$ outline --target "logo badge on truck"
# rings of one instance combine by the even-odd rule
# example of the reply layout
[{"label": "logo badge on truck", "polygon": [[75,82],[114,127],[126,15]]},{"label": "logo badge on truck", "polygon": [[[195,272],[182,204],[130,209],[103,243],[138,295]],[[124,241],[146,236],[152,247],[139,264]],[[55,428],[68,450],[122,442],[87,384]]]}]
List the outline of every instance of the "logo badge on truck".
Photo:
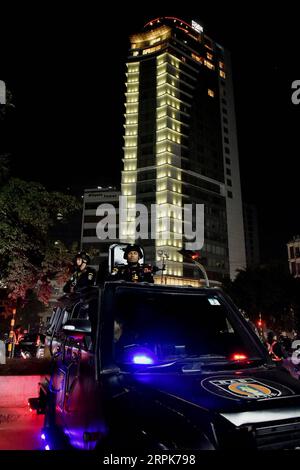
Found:
[{"label": "logo badge on truck", "polygon": [[207,380],[207,379],[202,382],[202,386],[207,390],[211,392],[225,397],[229,395],[239,398],[254,399],[263,399],[277,397],[283,394],[281,391],[274,387],[260,382],[255,379],[249,378],[217,378],[213,380]]}]

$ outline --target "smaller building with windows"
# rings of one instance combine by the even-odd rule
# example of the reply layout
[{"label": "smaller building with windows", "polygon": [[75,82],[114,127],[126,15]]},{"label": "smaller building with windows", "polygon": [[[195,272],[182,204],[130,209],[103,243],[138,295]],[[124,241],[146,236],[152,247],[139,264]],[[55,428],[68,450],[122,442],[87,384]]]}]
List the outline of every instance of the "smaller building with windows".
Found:
[{"label": "smaller building with windows", "polygon": [[293,236],[293,240],[287,243],[288,257],[289,266],[290,272],[295,278],[300,278],[300,236],[298,235],[294,237]]},{"label": "smaller building with windows", "polygon": [[100,264],[105,263],[108,257],[108,249],[111,244],[119,242],[118,235],[118,224],[114,227],[116,232],[116,239],[102,239],[98,238],[96,229],[98,223],[105,216],[97,215],[97,209],[102,204],[107,204],[113,206],[116,211],[116,222],[118,219],[119,209],[119,200],[120,192],[114,187],[96,187],[98,188],[87,189],[84,191],[83,202],[82,228],[81,235],[81,249],[88,252],[91,256],[91,266],[97,270],[98,270]]}]

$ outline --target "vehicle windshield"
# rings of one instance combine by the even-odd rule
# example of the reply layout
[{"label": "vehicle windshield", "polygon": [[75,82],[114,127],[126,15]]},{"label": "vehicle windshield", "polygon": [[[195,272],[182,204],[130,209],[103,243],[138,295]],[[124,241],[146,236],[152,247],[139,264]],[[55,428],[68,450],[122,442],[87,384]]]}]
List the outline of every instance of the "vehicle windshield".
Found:
[{"label": "vehicle windshield", "polygon": [[[145,291],[132,293],[127,288],[116,292],[116,307],[114,321],[114,332],[115,358],[117,362],[129,362],[145,364],[154,364],[187,358],[195,358],[221,360],[234,360],[233,357],[237,354],[250,358],[262,358],[260,350],[239,320],[230,312],[217,295],[199,294],[166,293]],[[130,352],[134,350],[134,358]]]}]

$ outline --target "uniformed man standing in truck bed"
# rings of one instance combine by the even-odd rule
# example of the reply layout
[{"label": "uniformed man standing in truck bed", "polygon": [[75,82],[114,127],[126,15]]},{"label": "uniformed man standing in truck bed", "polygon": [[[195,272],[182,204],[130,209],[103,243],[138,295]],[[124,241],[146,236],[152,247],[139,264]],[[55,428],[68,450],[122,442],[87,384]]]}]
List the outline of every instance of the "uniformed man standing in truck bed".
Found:
[{"label": "uniformed man standing in truck bed", "polygon": [[128,244],[124,251],[124,259],[127,260],[127,264],[122,264],[115,266],[110,276],[110,280],[124,280],[130,282],[145,282],[154,283],[153,273],[153,269],[151,265],[144,264],[140,264],[139,261],[143,256],[142,250],[138,245],[134,244]]},{"label": "uniformed man standing in truck bed", "polygon": [[96,278],[96,274],[95,270],[89,267],[90,259],[89,255],[85,252],[81,250],[75,257],[74,261],[75,269],[72,275],[65,285],[63,289],[64,293],[73,293],[81,290],[86,287],[93,286],[95,283]]}]

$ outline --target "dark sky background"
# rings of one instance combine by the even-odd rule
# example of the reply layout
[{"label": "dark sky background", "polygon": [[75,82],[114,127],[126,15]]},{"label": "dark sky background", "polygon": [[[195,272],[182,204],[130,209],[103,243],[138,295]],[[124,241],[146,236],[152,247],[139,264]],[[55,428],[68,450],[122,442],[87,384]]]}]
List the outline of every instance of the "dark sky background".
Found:
[{"label": "dark sky background", "polygon": [[5,130],[2,125],[0,148],[12,152],[13,174],[28,179],[42,182],[50,189],[67,189],[80,193],[82,189],[99,185],[120,185],[124,103],[125,64],[127,56],[129,34],[139,31],[147,21],[158,16],[175,16],[188,21],[195,19],[203,25],[207,34],[232,52],[242,189],[244,200],[257,206],[260,225],[261,252],[263,260],[286,256],[286,242],[300,232],[299,205],[299,171],[297,167],[300,151],[300,106],[293,105],[291,99],[291,83],[300,78],[300,43],[299,8],[285,2],[284,6],[275,6],[273,2],[264,12],[259,1],[239,5],[235,2],[201,2],[187,1],[180,7],[174,7],[173,2],[157,2],[144,5],[139,2],[131,2],[118,8],[115,4],[108,5],[106,14],[84,4],[35,11],[33,16],[27,9],[23,21],[9,21],[1,31],[1,58],[0,79],[4,79],[12,92],[16,109]]}]

